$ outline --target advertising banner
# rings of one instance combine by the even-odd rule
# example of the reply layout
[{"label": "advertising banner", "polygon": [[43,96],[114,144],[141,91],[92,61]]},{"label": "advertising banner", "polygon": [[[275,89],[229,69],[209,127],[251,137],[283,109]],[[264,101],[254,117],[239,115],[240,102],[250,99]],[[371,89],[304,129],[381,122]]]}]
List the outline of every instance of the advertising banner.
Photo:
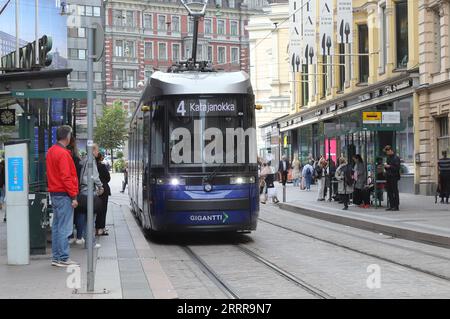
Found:
[{"label": "advertising banner", "polygon": [[302,45],[302,27],[301,18],[302,20],[301,11],[301,7],[303,0],[289,0],[290,31],[289,55],[290,59],[291,69],[292,72],[300,72],[301,64],[306,63],[302,59],[301,51]]},{"label": "advertising banner", "polygon": [[320,54],[329,56],[333,54],[333,22],[333,0],[320,0],[319,14],[320,16],[320,25],[319,29],[320,35],[320,40],[319,44],[320,46]]},{"label": "advertising banner", "polygon": [[338,39],[338,43],[342,44],[345,43],[352,43],[353,31],[353,25],[352,4],[352,0],[337,0],[337,15]]},{"label": "advertising banner", "polygon": [[316,64],[318,52],[316,46],[316,39],[317,5],[317,0],[303,0],[302,22],[303,32],[303,56],[308,60],[306,64]]}]

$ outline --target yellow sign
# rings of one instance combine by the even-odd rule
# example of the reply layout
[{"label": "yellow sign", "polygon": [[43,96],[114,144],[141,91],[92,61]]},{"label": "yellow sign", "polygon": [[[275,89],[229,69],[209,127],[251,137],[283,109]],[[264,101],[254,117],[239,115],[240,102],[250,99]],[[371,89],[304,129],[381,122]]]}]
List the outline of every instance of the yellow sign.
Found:
[{"label": "yellow sign", "polygon": [[284,136],[284,147],[287,147],[288,145],[288,136]]},{"label": "yellow sign", "polygon": [[382,120],[382,112],[363,112],[363,124],[380,124]]}]

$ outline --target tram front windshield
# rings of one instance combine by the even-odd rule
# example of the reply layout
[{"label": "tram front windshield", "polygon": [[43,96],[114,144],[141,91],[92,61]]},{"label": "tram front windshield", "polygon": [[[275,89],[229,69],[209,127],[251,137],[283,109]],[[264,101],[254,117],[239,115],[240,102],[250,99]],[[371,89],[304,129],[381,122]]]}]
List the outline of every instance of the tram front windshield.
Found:
[{"label": "tram front windshield", "polygon": [[209,172],[213,171],[228,172],[245,172],[256,166],[256,134],[254,126],[254,116],[249,111],[248,99],[244,96],[192,96],[184,98],[175,98],[169,107],[169,168],[171,172]]}]

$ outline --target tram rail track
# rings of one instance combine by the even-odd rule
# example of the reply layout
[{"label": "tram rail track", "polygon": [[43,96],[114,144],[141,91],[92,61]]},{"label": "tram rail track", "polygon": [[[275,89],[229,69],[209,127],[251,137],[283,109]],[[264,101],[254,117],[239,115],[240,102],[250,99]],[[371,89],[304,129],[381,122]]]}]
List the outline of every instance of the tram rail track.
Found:
[{"label": "tram rail track", "polygon": [[210,267],[208,263],[207,263],[196,253],[192,249],[187,246],[180,246],[191,259],[214,284],[230,299],[240,299],[239,295]]},{"label": "tram rail track", "polygon": [[239,250],[251,257],[255,260],[269,268],[284,278],[291,282],[300,287],[304,290],[317,297],[321,299],[335,299],[331,296],[325,292],[318,288],[313,286],[302,280],[296,276],[285,270],[263,257],[251,250],[247,248],[240,245],[235,245]]},{"label": "tram rail track", "polygon": [[332,241],[321,238],[317,236],[306,233],[290,227],[278,224],[263,218],[258,218],[258,220],[265,223],[297,234],[319,241],[341,248],[380,260],[405,268],[443,280],[450,282],[450,277],[427,270],[411,265],[399,262],[390,258],[385,257],[374,254],[342,244],[338,244]]}]

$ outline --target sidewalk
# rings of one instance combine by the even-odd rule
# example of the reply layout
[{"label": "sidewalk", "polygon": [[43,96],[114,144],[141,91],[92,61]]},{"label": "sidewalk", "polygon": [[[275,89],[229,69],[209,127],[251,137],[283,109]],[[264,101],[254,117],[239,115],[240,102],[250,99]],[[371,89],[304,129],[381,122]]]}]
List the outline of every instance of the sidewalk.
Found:
[{"label": "sidewalk", "polygon": [[[60,299],[75,298],[113,299],[142,298],[148,299],[153,298],[177,298],[176,293],[128,208],[128,196],[120,193],[122,174],[112,174],[111,186],[113,195],[110,200],[107,218],[107,228],[109,228],[109,236],[96,237],[101,246],[96,252],[94,265],[95,269],[95,292],[101,292],[94,294],[86,294],[86,274],[87,250],[75,245],[71,245],[71,258],[81,264],[81,288],[78,293],[74,294],[72,289],[67,288],[66,282],[70,274],[63,268],[52,267],[50,263],[51,259],[51,244],[47,244],[47,255],[31,256],[29,265],[23,266],[7,266],[6,235],[6,223],[3,223],[3,210],[0,214],[2,218],[0,225],[0,298],[56,298]],[[101,293],[104,289],[108,290],[107,294]]]},{"label": "sidewalk", "polygon": [[317,187],[313,184],[311,191],[303,191],[290,184],[286,185],[286,203],[282,203],[282,185],[277,183],[278,194],[280,200],[279,207],[285,210],[332,222],[391,235],[415,241],[420,241],[450,247],[450,205],[435,203],[435,196],[426,196],[402,193],[400,195],[400,211],[396,212],[385,211],[386,205],[386,193],[384,197],[383,207],[364,209],[354,206],[350,206],[348,211],[342,211],[343,205],[334,201],[330,202],[326,200],[321,202],[317,201]]}]

